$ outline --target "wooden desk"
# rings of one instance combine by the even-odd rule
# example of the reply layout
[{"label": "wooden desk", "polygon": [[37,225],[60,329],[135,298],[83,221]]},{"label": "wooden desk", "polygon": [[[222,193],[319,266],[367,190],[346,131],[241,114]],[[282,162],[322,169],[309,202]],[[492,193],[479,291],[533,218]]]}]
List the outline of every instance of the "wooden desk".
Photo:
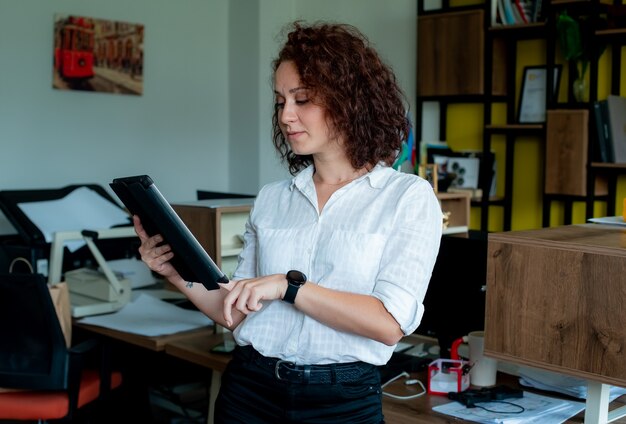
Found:
[{"label": "wooden desk", "polygon": [[[457,424],[468,422],[456,418],[438,413],[432,410],[433,407],[451,402],[445,396],[425,395],[420,397],[408,400],[398,400],[385,396],[383,398],[383,411],[386,424]],[[207,337],[188,338],[173,341],[165,346],[166,353],[218,372],[218,376],[223,372],[231,355],[211,353],[210,349],[223,341],[222,334],[214,334]],[[418,386],[405,386],[401,380],[387,386],[385,390],[396,395],[406,396],[418,393],[422,389]],[[516,377],[499,373],[498,378],[498,384],[505,384],[512,387],[519,387]],[[581,413],[567,421],[568,424],[583,423],[584,412]],[[219,385],[211,385],[211,405],[209,413],[212,414],[212,407]],[[413,374],[411,377],[420,379],[425,386],[427,385],[427,372]],[[622,406],[626,401],[626,396],[623,396],[611,404],[611,408]],[[626,424],[626,417],[613,422],[620,424]],[[544,393],[543,394],[555,397],[554,393]],[[208,422],[212,422],[211,414]]]},{"label": "wooden desk", "polygon": [[213,326],[168,335],[156,336],[146,336],[120,331],[98,326],[85,324],[78,322],[74,322],[73,326],[86,331],[109,337],[113,339],[148,349],[154,351],[164,351],[167,344],[187,339],[205,339],[209,337],[215,332]]},{"label": "wooden desk", "polygon": [[223,342],[223,333],[218,333],[205,336],[183,338],[176,340],[172,340],[165,345],[165,352],[170,355],[219,372],[223,372],[231,358],[230,354],[218,353],[211,352],[211,348]]},{"label": "wooden desk", "polygon": [[[441,414],[432,410],[433,407],[451,402],[445,396],[426,395],[408,400],[397,400],[387,396],[383,396],[383,411],[386,424],[405,424],[409,422],[416,424],[455,424],[468,422],[454,417]],[[212,414],[215,398],[219,389],[219,379],[230,359],[231,355],[212,353],[211,348],[223,341],[223,334],[213,334],[207,337],[190,337],[170,342],[165,347],[165,352],[176,357],[213,370],[218,378],[217,383],[213,380],[211,388],[211,399],[209,415],[209,423],[212,423]],[[387,386],[385,390],[396,395],[406,396],[418,393],[422,389],[418,386],[406,386],[400,380]],[[505,384],[512,387],[520,387],[516,377],[506,374],[498,373],[498,384]],[[418,378],[427,387],[427,371],[412,374],[411,378]],[[565,423],[583,423],[584,412],[580,413]],[[611,404],[611,409],[624,405],[626,401],[626,396],[623,396]],[[620,424],[626,424],[626,417],[613,422]],[[532,390],[532,391],[554,397],[559,395]],[[413,340],[413,336],[409,336],[409,340]]]},{"label": "wooden desk", "polygon": [[591,224],[489,234],[485,334],[485,354],[510,362],[542,368],[585,379],[589,382],[589,393],[587,399],[587,423],[606,422],[618,414],[608,414],[608,384],[626,387],[626,363],[624,353],[626,347],[626,227]]},{"label": "wooden desk", "polygon": [[[441,414],[432,410],[433,407],[451,402],[446,397],[434,395],[425,395],[421,397],[409,400],[397,400],[387,397],[383,397],[383,410],[386,424],[404,424],[408,423],[419,424],[451,424],[468,423],[470,422],[453,417]],[[519,386],[517,377],[506,374],[498,373],[498,384],[504,384],[511,387],[521,388],[526,391],[531,391],[540,394],[552,397],[559,397],[557,394],[538,391]],[[409,395],[420,391],[419,386],[413,386],[409,389],[400,381],[387,386],[386,390],[397,395]],[[584,411],[566,421],[567,424],[584,423]],[[623,406],[626,401],[626,395],[614,401],[611,405],[611,409]],[[427,372],[414,374],[411,377],[419,378],[426,386],[427,380]],[[615,420],[614,423],[621,424],[626,424],[626,418]]]}]

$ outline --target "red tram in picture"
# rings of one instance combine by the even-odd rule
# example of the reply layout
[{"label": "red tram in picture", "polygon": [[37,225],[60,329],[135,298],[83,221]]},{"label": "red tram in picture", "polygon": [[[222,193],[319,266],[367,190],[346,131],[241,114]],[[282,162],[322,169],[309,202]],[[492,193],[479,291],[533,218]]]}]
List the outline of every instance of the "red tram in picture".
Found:
[{"label": "red tram in picture", "polygon": [[55,35],[54,66],[60,77],[68,81],[79,81],[94,77],[94,25],[92,19],[70,16],[55,23]]}]

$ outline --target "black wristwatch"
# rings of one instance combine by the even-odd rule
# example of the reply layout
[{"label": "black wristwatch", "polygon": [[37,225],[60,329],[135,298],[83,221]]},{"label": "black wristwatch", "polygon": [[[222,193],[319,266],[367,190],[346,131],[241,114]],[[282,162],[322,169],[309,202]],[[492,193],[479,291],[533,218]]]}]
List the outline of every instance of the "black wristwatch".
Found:
[{"label": "black wristwatch", "polygon": [[293,304],[299,289],[303,286],[307,279],[306,275],[299,271],[295,270],[291,270],[285,275],[288,283],[287,289],[284,296],[282,300],[288,303]]}]

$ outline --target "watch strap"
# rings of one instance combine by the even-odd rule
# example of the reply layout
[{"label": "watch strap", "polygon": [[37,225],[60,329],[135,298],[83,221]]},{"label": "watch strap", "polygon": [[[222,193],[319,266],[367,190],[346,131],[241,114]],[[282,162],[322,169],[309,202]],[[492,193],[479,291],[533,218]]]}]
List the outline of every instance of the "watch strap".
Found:
[{"label": "watch strap", "polygon": [[286,291],[284,296],[282,300],[286,302],[287,303],[294,304],[296,296],[301,285],[297,286],[288,282],[287,290]]}]

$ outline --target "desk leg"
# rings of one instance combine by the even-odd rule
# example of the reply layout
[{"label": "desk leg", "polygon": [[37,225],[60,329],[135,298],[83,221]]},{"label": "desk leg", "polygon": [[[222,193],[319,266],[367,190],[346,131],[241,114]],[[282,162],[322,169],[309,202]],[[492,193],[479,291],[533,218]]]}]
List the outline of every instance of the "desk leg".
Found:
[{"label": "desk leg", "polygon": [[214,418],[215,402],[220,388],[221,382],[221,373],[217,371],[213,370],[212,373],[210,390],[209,397],[209,406],[207,420],[207,424],[214,424]]},{"label": "desk leg", "polygon": [[609,412],[610,389],[610,385],[600,383],[593,381],[588,381],[588,386],[584,424],[602,424],[609,423],[626,416],[626,405]]},{"label": "desk leg", "polygon": [[604,424],[608,423],[608,410],[610,386],[599,382],[589,380],[587,384],[587,395],[585,415],[584,424]]}]

